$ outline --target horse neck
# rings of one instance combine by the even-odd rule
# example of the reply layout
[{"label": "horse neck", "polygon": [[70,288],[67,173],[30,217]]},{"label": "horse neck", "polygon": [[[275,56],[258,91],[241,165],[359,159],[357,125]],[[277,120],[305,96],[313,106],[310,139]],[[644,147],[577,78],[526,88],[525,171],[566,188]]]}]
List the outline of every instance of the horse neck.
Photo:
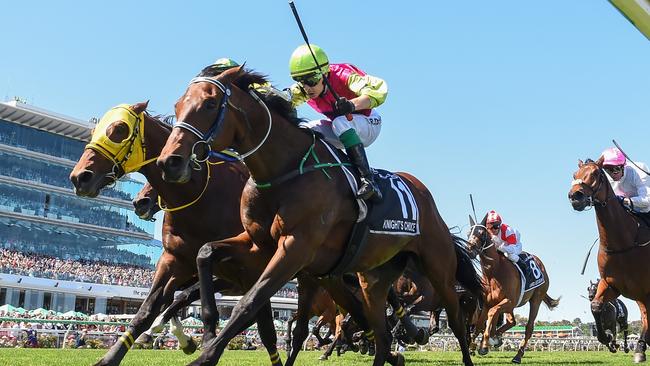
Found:
[{"label": "horse neck", "polygon": [[270,123],[272,123],[270,134],[259,149],[251,155],[244,159],[252,179],[258,182],[268,182],[298,167],[302,157],[307,151],[312,142],[312,137],[292,124],[283,117],[272,111],[270,122],[265,110],[254,101],[255,105],[255,113],[251,114],[251,119],[256,128],[249,128],[240,142],[235,142],[235,148],[241,153],[249,152],[261,142],[266,134]]},{"label": "horse neck", "polygon": [[481,253],[481,265],[483,273],[487,278],[495,278],[500,270],[503,258],[496,249],[497,248],[493,245],[485,251]]},{"label": "horse neck", "polygon": [[600,239],[600,246],[609,250],[619,250],[630,247],[634,242],[638,227],[637,223],[629,213],[618,203],[610,184],[607,181],[604,185],[606,190],[606,203],[604,206],[600,205],[595,205],[596,216]]},{"label": "horse neck", "polygon": [[[155,161],[142,167],[140,171],[147,179],[147,180],[158,193],[168,207],[175,207],[190,202],[198,196],[204,187],[206,177],[204,173],[199,174],[193,173],[190,181],[182,186],[165,182],[162,178],[162,170],[157,167]],[[152,117],[145,114],[145,118],[144,139],[146,147],[145,159],[151,159],[157,157],[163,149],[170,132]],[[187,210],[180,210],[175,212],[180,214]]]}]

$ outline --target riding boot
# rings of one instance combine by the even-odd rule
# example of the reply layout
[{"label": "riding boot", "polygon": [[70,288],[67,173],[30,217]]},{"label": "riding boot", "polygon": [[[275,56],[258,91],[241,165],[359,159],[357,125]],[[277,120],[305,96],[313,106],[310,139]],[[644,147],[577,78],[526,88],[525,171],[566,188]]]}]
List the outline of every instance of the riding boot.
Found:
[{"label": "riding boot", "polygon": [[346,151],[351,161],[361,175],[360,182],[360,186],[357,192],[358,197],[364,200],[372,199],[374,201],[380,201],[382,198],[382,194],[374,180],[374,178],[368,162],[363,144],[359,143],[346,148]]},{"label": "riding boot", "polygon": [[523,270],[524,277],[527,279],[530,278],[530,268],[527,267],[529,266],[526,266],[523,260],[520,256],[516,264],[517,265]]}]

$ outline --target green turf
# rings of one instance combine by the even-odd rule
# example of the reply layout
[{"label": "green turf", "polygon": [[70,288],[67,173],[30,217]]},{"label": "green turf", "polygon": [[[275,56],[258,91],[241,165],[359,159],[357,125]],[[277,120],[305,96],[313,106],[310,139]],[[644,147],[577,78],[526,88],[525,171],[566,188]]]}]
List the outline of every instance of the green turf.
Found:
[{"label": "green turf", "polygon": [[[43,349],[0,349],[0,366],[24,366],[92,365],[104,354],[106,350],[65,350]],[[527,352],[522,364],[530,365],[632,365],[632,354],[613,354],[603,351],[600,352]],[[126,366],[173,365],[185,365],[199,354],[188,356],[179,351],[134,350],[129,352],[121,364]],[[296,365],[313,366],[371,365],[371,357],[348,353],[338,358],[335,356],[325,362],[317,360],[321,352],[301,352]],[[405,356],[407,365],[460,365],[460,353],[454,352],[406,352]],[[263,351],[226,351],[219,365],[229,366],[270,365],[267,354]],[[508,365],[514,353],[508,352],[493,352],[484,357],[475,356],[473,359],[476,365]],[[283,360],[287,357],[282,353]]]}]

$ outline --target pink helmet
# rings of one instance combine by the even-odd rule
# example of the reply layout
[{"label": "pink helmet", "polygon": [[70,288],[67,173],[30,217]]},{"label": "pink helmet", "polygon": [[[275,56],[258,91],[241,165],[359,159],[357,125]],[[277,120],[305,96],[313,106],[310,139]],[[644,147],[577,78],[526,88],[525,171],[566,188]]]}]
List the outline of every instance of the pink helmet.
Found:
[{"label": "pink helmet", "polygon": [[500,216],[496,211],[492,210],[490,211],[489,211],[487,215],[486,224],[501,223],[502,223],[502,220]]},{"label": "pink helmet", "polygon": [[602,152],[602,157],[604,158],[603,165],[617,166],[624,165],[626,161],[626,159],[622,152],[618,148],[614,147],[613,148],[609,148]]}]

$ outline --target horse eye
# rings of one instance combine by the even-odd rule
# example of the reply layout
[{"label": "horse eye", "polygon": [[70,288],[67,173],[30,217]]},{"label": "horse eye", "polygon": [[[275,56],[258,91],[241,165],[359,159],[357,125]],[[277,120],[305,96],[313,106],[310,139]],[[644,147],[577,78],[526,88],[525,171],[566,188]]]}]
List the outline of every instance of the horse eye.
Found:
[{"label": "horse eye", "polygon": [[206,99],[204,103],[203,102],[203,107],[210,110],[211,109],[215,109],[217,106],[217,101],[214,99]]}]

